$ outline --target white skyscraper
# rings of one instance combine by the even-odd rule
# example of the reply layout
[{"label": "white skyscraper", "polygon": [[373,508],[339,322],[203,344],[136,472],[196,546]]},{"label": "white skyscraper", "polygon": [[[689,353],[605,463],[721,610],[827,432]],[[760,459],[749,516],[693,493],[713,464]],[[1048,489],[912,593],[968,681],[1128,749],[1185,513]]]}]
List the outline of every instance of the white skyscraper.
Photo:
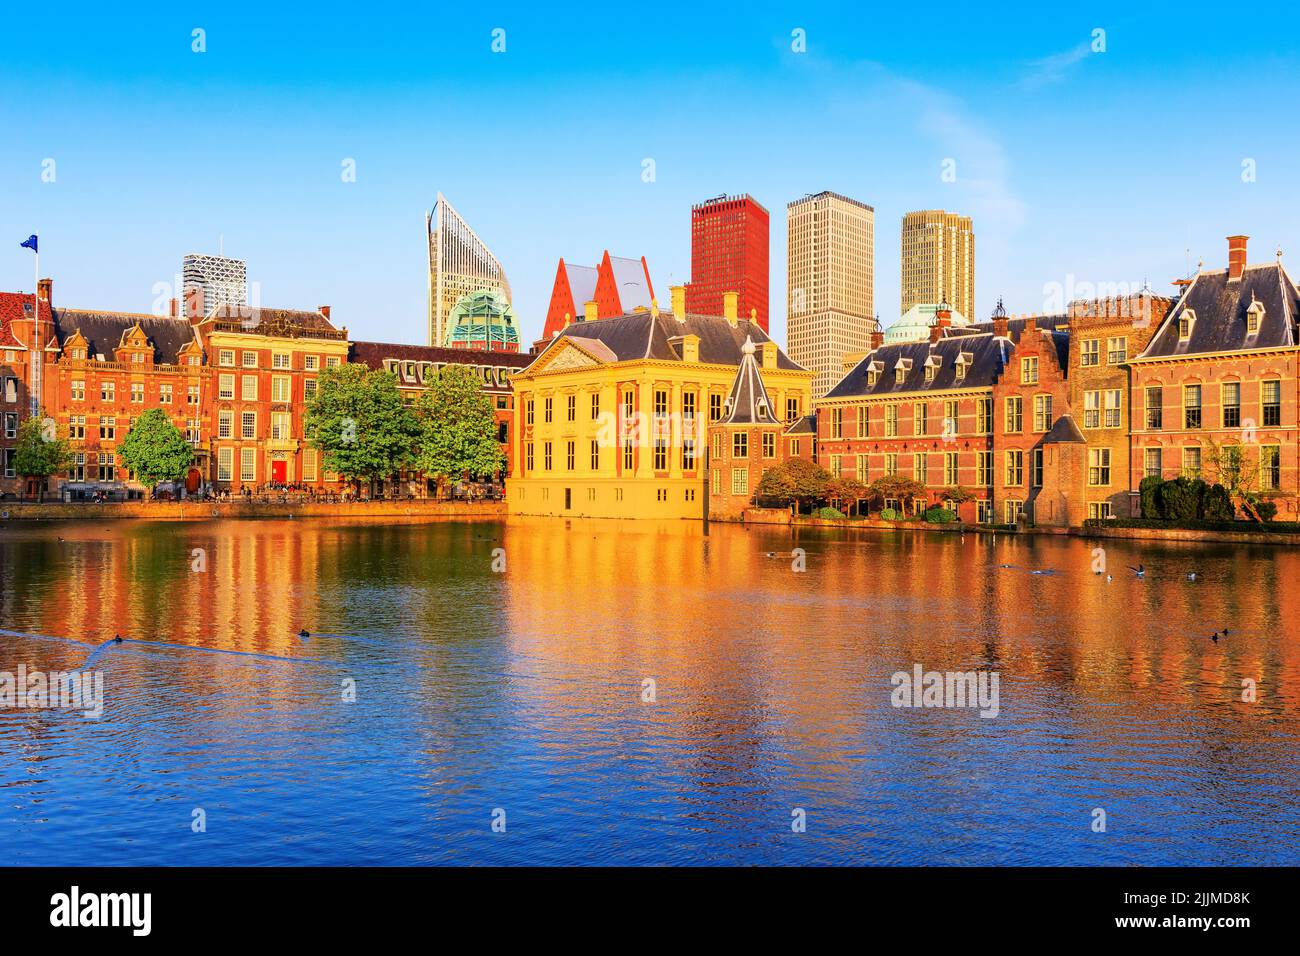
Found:
[{"label": "white skyscraper", "polygon": [[439,192],[434,210],[425,216],[429,250],[428,295],[429,344],[433,346],[446,346],[452,311],[464,297],[485,290],[499,291],[508,304],[511,298],[510,286],[502,266],[485,244],[443,196]]},{"label": "white skyscraper", "polygon": [[188,301],[189,290],[196,288],[202,289],[204,313],[209,313],[216,307],[226,305],[247,306],[247,273],[246,262],[222,256],[190,253],[184,256],[182,272],[183,301]]}]

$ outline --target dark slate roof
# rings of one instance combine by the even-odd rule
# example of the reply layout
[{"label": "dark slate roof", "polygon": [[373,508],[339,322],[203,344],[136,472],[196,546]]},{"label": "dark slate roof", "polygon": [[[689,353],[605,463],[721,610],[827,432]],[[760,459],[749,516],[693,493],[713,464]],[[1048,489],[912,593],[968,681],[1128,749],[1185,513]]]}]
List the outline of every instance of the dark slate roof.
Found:
[{"label": "dark slate roof", "polygon": [[725,425],[780,425],[773,414],[770,400],[754,357],[755,345],[747,338],[742,347],[743,357],[724,406],[724,412],[718,423]]},{"label": "dark slate roof", "polygon": [[[504,390],[509,388],[508,373],[499,369],[518,370],[531,363],[533,356],[510,352],[451,348],[390,343],[364,342],[352,342],[348,360],[375,369],[385,369],[387,361],[396,363],[395,373],[401,385],[409,387],[423,387],[432,380],[431,371],[439,366],[452,364],[469,366],[477,371],[488,389]],[[412,365],[408,374],[407,362]]]},{"label": "dark slate roof", "polygon": [[790,435],[816,434],[816,414],[812,413],[799,418],[786,429],[785,434]]},{"label": "dark slate roof", "polygon": [[103,355],[105,361],[114,361],[124,334],[138,323],[155,351],[155,362],[178,365],[180,350],[195,339],[193,329],[187,319],[130,313],[55,308],[55,332],[61,345],[77,331],[88,341],[90,356]]},{"label": "dark slate roof", "polygon": [[534,357],[525,353],[452,348],[390,343],[352,341],[348,361],[363,364],[371,368],[383,368],[385,359],[444,364],[482,365],[498,367],[523,368],[530,364]]},{"label": "dark slate roof", "polygon": [[[1032,323],[1036,328],[1046,330],[1055,330],[1059,326],[1068,326],[1068,316],[1064,314],[1058,315],[1041,315],[1030,318],[1008,318],[1008,335],[1014,341],[1018,341],[1025,328]],[[993,329],[993,322],[987,320],[974,323],[967,328],[979,333],[991,333]]]},{"label": "dark slate roof", "polygon": [[[763,343],[771,340],[758,324],[740,318],[734,327],[723,317],[688,314],[679,322],[670,311],[661,311],[658,317],[647,311],[572,324],[551,339],[540,354],[544,354],[563,338],[571,338],[580,346],[587,340],[602,343],[617,362],[645,358],[670,361],[681,361],[680,344],[673,341],[691,333],[699,337],[699,361],[710,364],[739,365],[743,357],[742,346],[748,337],[761,349]],[[778,347],[777,368],[789,370],[803,370]]]},{"label": "dark slate roof", "polygon": [[1057,418],[1052,428],[1044,438],[1044,443],[1086,443],[1086,439],[1071,415],[1066,414]]},{"label": "dark slate roof", "polygon": [[[935,343],[900,343],[882,346],[869,353],[827,393],[826,398],[858,396],[884,396],[897,393],[909,393],[957,388],[974,388],[992,386],[1002,372],[1012,351],[1010,341],[987,334],[946,337]],[[963,353],[969,356],[965,376],[959,381],[955,373],[958,356]],[[910,361],[911,366],[901,384],[896,383],[896,368],[900,360]],[[925,366],[932,356],[938,361],[934,380],[925,382]],[[874,386],[868,385],[868,369],[876,363],[880,373]]]},{"label": "dark slate roof", "polygon": [[209,311],[207,318],[222,321],[239,321],[251,331],[256,331],[261,324],[273,325],[282,323],[313,331],[334,332],[339,331],[324,314],[318,311],[247,306],[232,304],[222,304]]},{"label": "dark slate roof", "polygon": [[[1300,293],[1279,262],[1265,265],[1247,266],[1240,280],[1229,282],[1227,270],[1200,272],[1173,307],[1139,358],[1160,357],[1250,349],[1288,347],[1300,344],[1296,323],[1300,310]],[[1247,335],[1246,314],[1254,300],[1265,308],[1257,334]],[[1195,314],[1189,341],[1180,342],[1178,328],[1180,318],[1188,308]]]}]

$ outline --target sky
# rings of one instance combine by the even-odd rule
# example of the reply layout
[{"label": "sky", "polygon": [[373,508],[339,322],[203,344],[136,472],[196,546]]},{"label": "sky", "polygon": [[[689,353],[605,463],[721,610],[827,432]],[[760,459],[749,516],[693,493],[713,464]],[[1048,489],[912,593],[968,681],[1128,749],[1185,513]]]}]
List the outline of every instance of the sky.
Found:
[{"label": "sky", "polygon": [[326,304],[355,339],[426,343],[426,213],[441,190],[504,264],[525,344],[540,336],[558,259],[594,266],[602,253],[647,258],[658,299],[690,277],[690,205],[721,193],[750,193],[771,211],[771,332],[785,342],[785,204],[807,193],[830,189],[875,207],[875,308],[886,326],[899,316],[899,223],[909,209],[942,208],[974,217],[977,317],[985,318],[1002,297],[1010,313],[1039,311],[1091,290],[1150,286],[1159,293],[1197,266],[1224,268],[1228,234],[1250,235],[1250,262],[1300,259],[1300,126],[1293,119],[1300,79],[1300,12],[1235,15],[1221,4],[961,5],[674,4],[549,5],[315,2],[296,7],[231,1],[218,5],[138,4],[129,12],[99,4],[10,5],[0,35],[0,290],[31,290],[34,263],[19,241],[41,234],[41,271],[54,279],[55,305],[150,312],[171,293],[185,252],[218,252],[245,260],[263,306],[305,308]]}]

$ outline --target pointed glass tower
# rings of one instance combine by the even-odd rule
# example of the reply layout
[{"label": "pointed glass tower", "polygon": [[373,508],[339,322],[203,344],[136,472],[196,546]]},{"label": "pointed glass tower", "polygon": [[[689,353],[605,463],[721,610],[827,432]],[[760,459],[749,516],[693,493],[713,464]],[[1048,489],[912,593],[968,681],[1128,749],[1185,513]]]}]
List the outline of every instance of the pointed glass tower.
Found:
[{"label": "pointed glass tower", "polygon": [[447,346],[453,327],[452,315],[458,303],[466,296],[486,290],[499,292],[509,304],[512,292],[503,268],[485,244],[440,192],[433,210],[425,216],[429,252],[428,297],[429,341],[432,346]]}]

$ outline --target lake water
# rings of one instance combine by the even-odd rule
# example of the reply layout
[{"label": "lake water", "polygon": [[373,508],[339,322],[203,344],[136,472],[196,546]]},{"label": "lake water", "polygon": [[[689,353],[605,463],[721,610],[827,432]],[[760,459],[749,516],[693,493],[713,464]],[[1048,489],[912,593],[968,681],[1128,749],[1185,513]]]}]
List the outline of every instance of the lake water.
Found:
[{"label": "lake water", "polygon": [[[0,710],[0,864],[1292,864],[1300,862],[1300,591],[1300,553],[1283,549],[1106,541],[1107,578],[1093,573],[1095,542],[1062,538],[771,529],[611,522],[407,523],[273,521],[16,523],[0,527],[0,672],[87,668],[103,675],[104,715],[27,707]],[[892,707],[891,674],[922,670],[997,672],[998,716],[967,707]],[[1243,701],[1243,681],[1255,681],[1255,701]]]}]

